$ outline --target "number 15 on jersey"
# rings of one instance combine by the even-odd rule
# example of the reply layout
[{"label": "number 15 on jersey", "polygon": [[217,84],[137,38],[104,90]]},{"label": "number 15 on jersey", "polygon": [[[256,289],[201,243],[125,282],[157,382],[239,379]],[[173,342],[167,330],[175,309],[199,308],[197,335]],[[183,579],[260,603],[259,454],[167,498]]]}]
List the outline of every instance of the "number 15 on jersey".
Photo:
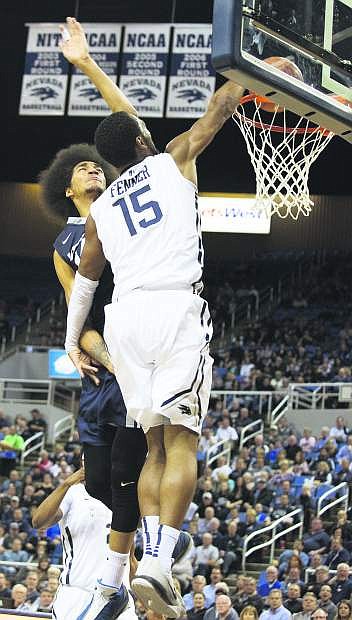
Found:
[{"label": "number 15 on jersey", "polygon": [[149,196],[143,196],[150,191],[150,185],[146,185],[141,188],[131,193],[125,198],[121,198],[113,203],[113,207],[120,207],[128,229],[131,236],[135,236],[138,232],[131,216],[131,212],[138,214],[143,213],[144,217],[138,221],[138,226],[144,229],[154,225],[162,219],[163,215],[158,202],[153,200],[147,200]]}]

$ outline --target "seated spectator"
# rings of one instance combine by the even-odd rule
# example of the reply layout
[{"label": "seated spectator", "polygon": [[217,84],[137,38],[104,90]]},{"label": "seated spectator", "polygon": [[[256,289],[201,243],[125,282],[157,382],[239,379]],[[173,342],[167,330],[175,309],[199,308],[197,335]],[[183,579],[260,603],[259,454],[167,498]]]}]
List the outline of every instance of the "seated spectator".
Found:
[{"label": "seated spectator", "polygon": [[314,610],[314,611],[311,615],[311,619],[314,620],[327,620],[327,613],[325,609],[318,607],[318,608]]},{"label": "seated spectator", "polygon": [[227,416],[223,416],[219,418],[218,428],[216,432],[216,441],[222,441],[224,440],[232,444],[238,440],[238,434],[236,430],[230,424],[230,418]]},{"label": "seated spectator", "polygon": [[349,563],[350,559],[350,553],[343,546],[341,537],[336,535],[332,539],[331,544],[330,551],[327,556],[324,563],[328,566],[330,570],[336,570],[339,563]]},{"label": "seated spectator", "polygon": [[0,599],[9,598],[11,598],[11,590],[7,585],[6,577],[4,572],[0,572]]},{"label": "seated spectator", "polygon": [[203,620],[204,615],[206,611],[205,602],[205,595],[201,592],[197,592],[199,593],[194,594],[193,603],[193,607],[187,611],[187,620]]},{"label": "seated spectator", "polygon": [[308,592],[303,596],[302,603],[302,611],[297,613],[293,613],[293,620],[310,620],[312,614],[317,608],[317,599],[312,592]]},{"label": "seated spectator", "polygon": [[211,475],[212,480],[215,482],[219,482],[219,477],[222,473],[223,474],[228,477],[231,473],[231,467],[227,464],[227,460],[226,457],[222,456],[217,459],[217,466],[213,471]]},{"label": "seated spectator", "polygon": [[303,547],[305,552],[310,555],[315,552],[321,553],[325,553],[329,547],[330,543],[330,538],[326,531],[323,528],[323,524],[320,518],[313,518],[311,524],[310,533],[304,534],[303,539]]},{"label": "seated spectator", "polygon": [[292,614],[296,613],[301,612],[303,608],[302,606],[301,589],[299,584],[293,583],[289,583],[287,589],[287,596],[284,601],[284,605]]},{"label": "seated spectator", "polygon": [[204,616],[204,620],[239,620],[237,612],[232,608],[231,600],[229,596],[224,594],[220,594],[216,597],[215,606],[209,609]]},{"label": "seated spectator", "polygon": [[211,569],[214,567],[219,558],[219,551],[212,543],[212,537],[210,533],[205,533],[202,537],[202,545],[195,547],[193,551],[193,557],[195,574],[204,575],[206,578],[210,576]]},{"label": "seated spectator", "polygon": [[259,614],[263,611],[264,603],[263,598],[258,594],[257,589],[257,584],[256,580],[252,577],[246,577],[244,584],[243,592],[240,594],[236,594],[233,600],[233,605],[237,612],[242,614],[242,611],[249,606],[254,607]]},{"label": "seated spectator", "polygon": [[338,603],[337,608],[337,613],[335,617],[336,620],[352,620],[352,605],[351,601],[344,599],[343,599]]},{"label": "seated spectator", "polygon": [[330,471],[330,464],[326,461],[317,461],[316,468],[313,480],[313,482],[317,487],[320,484],[331,484],[332,480],[332,475]]},{"label": "seated spectator", "polygon": [[24,441],[22,437],[17,433],[15,426],[10,426],[7,433],[5,434],[3,439],[0,442],[0,476],[8,477],[11,470],[16,468],[16,464],[17,458],[24,448]]},{"label": "seated spectator", "polygon": [[198,534],[202,535],[207,532],[209,531],[210,523],[213,518],[214,518],[215,514],[215,508],[212,506],[207,506],[204,511],[204,517],[199,519],[198,524]]},{"label": "seated spectator", "polygon": [[0,410],[0,430],[4,429],[2,428],[7,428],[11,425],[11,421],[9,417],[7,416],[5,416],[5,414],[3,410]]},{"label": "seated spectator", "polygon": [[322,609],[326,612],[327,616],[327,620],[334,620],[337,612],[337,607],[332,601],[332,590],[330,585],[322,585],[319,592],[318,607]]},{"label": "seated spectator", "polygon": [[204,603],[206,608],[210,607],[210,601],[207,601],[203,591],[206,584],[206,578],[202,575],[196,574],[192,580],[192,590],[188,593],[183,596],[183,601],[187,612],[195,607],[194,598],[198,593],[203,593],[205,601]]},{"label": "seated spectator", "polygon": [[281,588],[283,595],[287,594],[288,585],[295,584],[299,585],[302,593],[305,591],[305,585],[301,577],[301,572],[299,566],[294,566],[288,569],[287,574],[282,582]]},{"label": "seated spectator", "polygon": [[38,462],[38,466],[40,470],[43,474],[47,472],[50,472],[51,467],[53,466],[53,462],[49,459],[49,453],[45,450],[44,450],[40,453],[40,457]]},{"label": "seated spectator", "polygon": [[302,451],[306,456],[310,455],[313,451],[315,447],[316,443],[316,439],[315,438],[312,434],[312,430],[308,428],[304,428],[303,433],[303,435],[299,443],[300,446]]},{"label": "seated spectator", "polygon": [[11,591],[12,604],[12,608],[21,611],[30,611],[30,605],[26,604],[27,592],[27,588],[23,584],[19,583],[14,585]]},{"label": "seated spectator", "polygon": [[31,437],[31,433],[28,427],[28,423],[26,419],[22,416],[17,416],[16,419],[16,425],[18,434],[22,437],[24,441],[25,441]]},{"label": "seated spectator", "polygon": [[334,534],[339,533],[342,538],[343,545],[348,551],[352,551],[352,523],[347,520],[347,513],[343,510],[339,510],[337,513],[337,520],[336,524],[332,528],[332,533]]},{"label": "seated spectator", "polygon": [[241,612],[240,616],[240,620],[258,620],[258,611],[256,607],[252,605],[246,605]]},{"label": "seated spectator", "polygon": [[337,416],[335,424],[337,424],[335,426],[331,427],[329,435],[331,439],[332,438],[338,443],[345,443],[346,441],[348,432],[346,428],[346,423],[343,416]]},{"label": "seated spectator", "polygon": [[273,497],[273,492],[267,485],[267,480],[263,477],[259,477],[256,481],[255,488],[253,494],[253,502],[262,504],[265,508],[269,509],[271,505]]},{"label": "seated spectator", "polygon": [[339,467],[335,471],[333,475],[333,483],[336,485],[342,482],[347,482],[350,490],[352,486],[352,480],[351,461],[345,457],[341,459]]},{"label": "seated spectator", "polygon": [[23,485],[23,483],[21,479],[20,474],[16,469],[14,469],[9,472],[9,474],[8,478],[5,478],[2,483],[0,488],[2,492],[6,492],[11,485],[15,485],[15,495],[20,496],[22,491]]},{"label": "seated spectator", "polygon": [[27,590],[27,595],[26,602],[32,604],[38,599],[39,595],[38,586],[39,582],[38,573],[35,571],[28,572],[24,582],[26,586]]},{"label": "seated spectator", "polygon": [[[258,594],[263,597],[267,597],[272,590],[280,590],[282,585],[278,578],[278,570],[274,565],[269,565],[266,570],[259,578],[257,586]],[[278,601],[277,597],[273,597],[274,605],[278,605]],[[279,608],[282,604],[282,599],[279,606]],[[275,606],[274,609],[278,609]]]},{"label": "seated spectator", "polygon": [[283,606],[282,593],[280,589],[273,588],[270,592],[268,597],[269,609],[263,611],[259,616],[259,620],[291,620],[291,614],[288,609]]},{"label": "seated spectator", "polygon": [[42,415],[38,409],[34,409],[30,411],[31,419],[28,423],[28,428],[32,436],[33,435],[37,433],[40,432],[46,433],[47,425],[47,424]]},{"label": "seated spectator", "polygon": [[338,564],[337,569],[336,576],[330,580],[330,584],[332,588],[332,602],[336,605],[343,599],[349,599],[352,594],[352,581],[349,575],[349,565],[345,563],[340,563],[342,564]]},{"label": "seated spectator", "polygon": [[207,601],[210,601],[210,606],[215,605],[215,597],[217,584],[222,583],[223,576],[220,568],[216,566],[212,568],[210,575],[210,583],[204,587],[203,592]]},{"label": "seated spectator", "polygon": [[[280,554],[279,559],[279,577],[290,568],[295,565],[299,567],[303,576],[303,569],[307,567],[309,562],[309,556],[303,550],[303,545],[301,540],[295,540],[292,549],[286,549]],[[299,558],[299,560],[292,560],[293,556]]]},{"label": "seated spectator", "polygon": [[220,547],[221,549],[221,544],[223,539],[223,535],[220,531],[220,526],[221,524],[219,519],[215,517],[214,517],[210,520],[208,530],[211,535],[212,535],[212,539],[213,545],[219,549]]},{"label": "seated spectator", "polygon": [[54,594],[46,588],[41,591],[39,596],[30,607],[31,612],[40,612],[47,613],[51,611],[54,598]]},{"label": "seated spectator", "polygon": [[27,551],[23,550],[23,546],[22,542],[20,538],[15,538],[12,543],[10,551],[9,549],[0,554],[0,559],[4,561],[11,562],[27,562],[29,558]]},{"label": "seated spectator", "polygon": [[239,568],[242,556],[243,540],[238,531],[238,525],[236,521],[230,521],[227,527],[227,534],[224,535],[219,547],[220,551],[220,556],[223,560],[222,571],[226,578],[230,572]]},{"label": "seated spectator", "polygon": [[308,583],[308,591],[312,591],[317,598],[320,593],[321,587],[329,584],[329,568],[325,565],[319,565],[316,569],[311,582],[312,583]]}]

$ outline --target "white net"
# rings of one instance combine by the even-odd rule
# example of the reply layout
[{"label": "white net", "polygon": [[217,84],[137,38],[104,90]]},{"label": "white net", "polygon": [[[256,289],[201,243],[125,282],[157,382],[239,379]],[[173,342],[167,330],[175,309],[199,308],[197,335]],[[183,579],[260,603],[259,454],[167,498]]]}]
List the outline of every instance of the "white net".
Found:
[{"label": "white net", "polygon": [[312,210],[313,203],[309,196],[308,180],[310,167],[330,141],[334,134],[312,125],[306,118],[300,117],[296,125],[290,127],[287,123],[286,109],[282,113],[274,112],[269,124],[264,122],[262,118],[261,103],[255,98],[250,105],[252,109],[247,117],[249,105],[240,104],[233,115],[233,119],[242,131],[256,176],[256,207],[261,210],[265,210],[267,214],[275,214],[282,218],[292,217],[296,221],[300,215],[309,216]]}]

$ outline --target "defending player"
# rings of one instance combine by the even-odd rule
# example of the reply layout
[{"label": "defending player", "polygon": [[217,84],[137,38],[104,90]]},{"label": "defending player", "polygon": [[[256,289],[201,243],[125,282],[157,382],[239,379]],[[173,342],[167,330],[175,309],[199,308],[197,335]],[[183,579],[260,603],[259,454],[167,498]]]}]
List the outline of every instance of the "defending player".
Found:
[{"label": "defending player", "polygon": [[195,123],[190,130],[177,137],[167,146],[166,153],[159,154],[144,123],[128,110],[113,114],[101,123],[96,133],[96,144],[101,154],[118,168],[120,176],[92,206],[86,225],[86,242],[69,304],[66,347],[81,374],[94,371],[94,367],[85,361],[78,346],[81,331],[107,258],[111,264],[115,281],[113,301],[106,309],[105,337],[130,415],[144,426],[148,441],[148,458],[139,482],[139,496],[144,528],[144,555],[133,584],[137,596],[157,612],[176,618],[182,611],[182,604],[171,579],[171,557],[186,510],[193,495],[196,478],[196,449],[203,416],[207,410],[211,381],[211,360],[208,349],[212,328],[206,302],[196,295],[202,275],[203,254],[197,208],[196,159],[232,114],[243,93],[243,88],[228,82],[215,93],[204,116]]},{"label": "defending player", "polygon": [[[103,503],[93,498],[88,494],[84,484],[84,470],[80,469],[73,474],[48,496],[35,511],[33,517],[33,524],[35,528],[48,527],[59,522],[64,553],[64,567],[60,577],[60,585],[55,598],[52,614],[55,620],[83,620],[92,602],[97,578],[104,563],[107,549],[107,540],[109,535],[112,513]],[[130,620],[137,618],[132,597],[130,597],[130,603],[120,617]],[[125,569],[124,580],[125,586],[129,588],[129,563]]]}]

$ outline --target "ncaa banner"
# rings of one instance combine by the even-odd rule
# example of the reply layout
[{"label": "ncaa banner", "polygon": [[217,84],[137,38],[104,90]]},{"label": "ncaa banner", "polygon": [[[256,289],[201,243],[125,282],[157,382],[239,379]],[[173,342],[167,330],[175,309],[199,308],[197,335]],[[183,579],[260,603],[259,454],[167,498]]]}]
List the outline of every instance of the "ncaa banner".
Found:
[{"label": "ncaa banner", "polygon": [[68,65],[59,48],[61,37],[59,30],[59,24],[36,24],[26,24],[29,28],[27,42],[24,73],[23,77],[19,110],[19,115],[38,115],[43,116],[60,115],[64,114],[68,74]]},{"label": "ncaa banner", "polygon": [[205,113],[209,99],[215,90],[215,72],[211,63],[211,24],[191,24],[190,25],[176,26],[174,30],[174,34],[167,104],[166,117],[198,118]]},{"label": "ncaa banner", "polygon": [[[118,62],[121,37],[121,26],[114,24],[82,24],[86,34],[91,56],[105,73],[109,75],[115,83],[117,79]],[[73,116],[105,116],[109,114],[110,110],[97,89],[85,75],[74,66],[71,78],[68,115]]]},{"label": "ncaa banner", "polygon": [[125,26],[125,31],[120,81],[119,86],[134,106],[140,115],[144,117],[162,117],[163,113],[168,59],[170,35],[170,25],[158,25],[134,24]]}]

